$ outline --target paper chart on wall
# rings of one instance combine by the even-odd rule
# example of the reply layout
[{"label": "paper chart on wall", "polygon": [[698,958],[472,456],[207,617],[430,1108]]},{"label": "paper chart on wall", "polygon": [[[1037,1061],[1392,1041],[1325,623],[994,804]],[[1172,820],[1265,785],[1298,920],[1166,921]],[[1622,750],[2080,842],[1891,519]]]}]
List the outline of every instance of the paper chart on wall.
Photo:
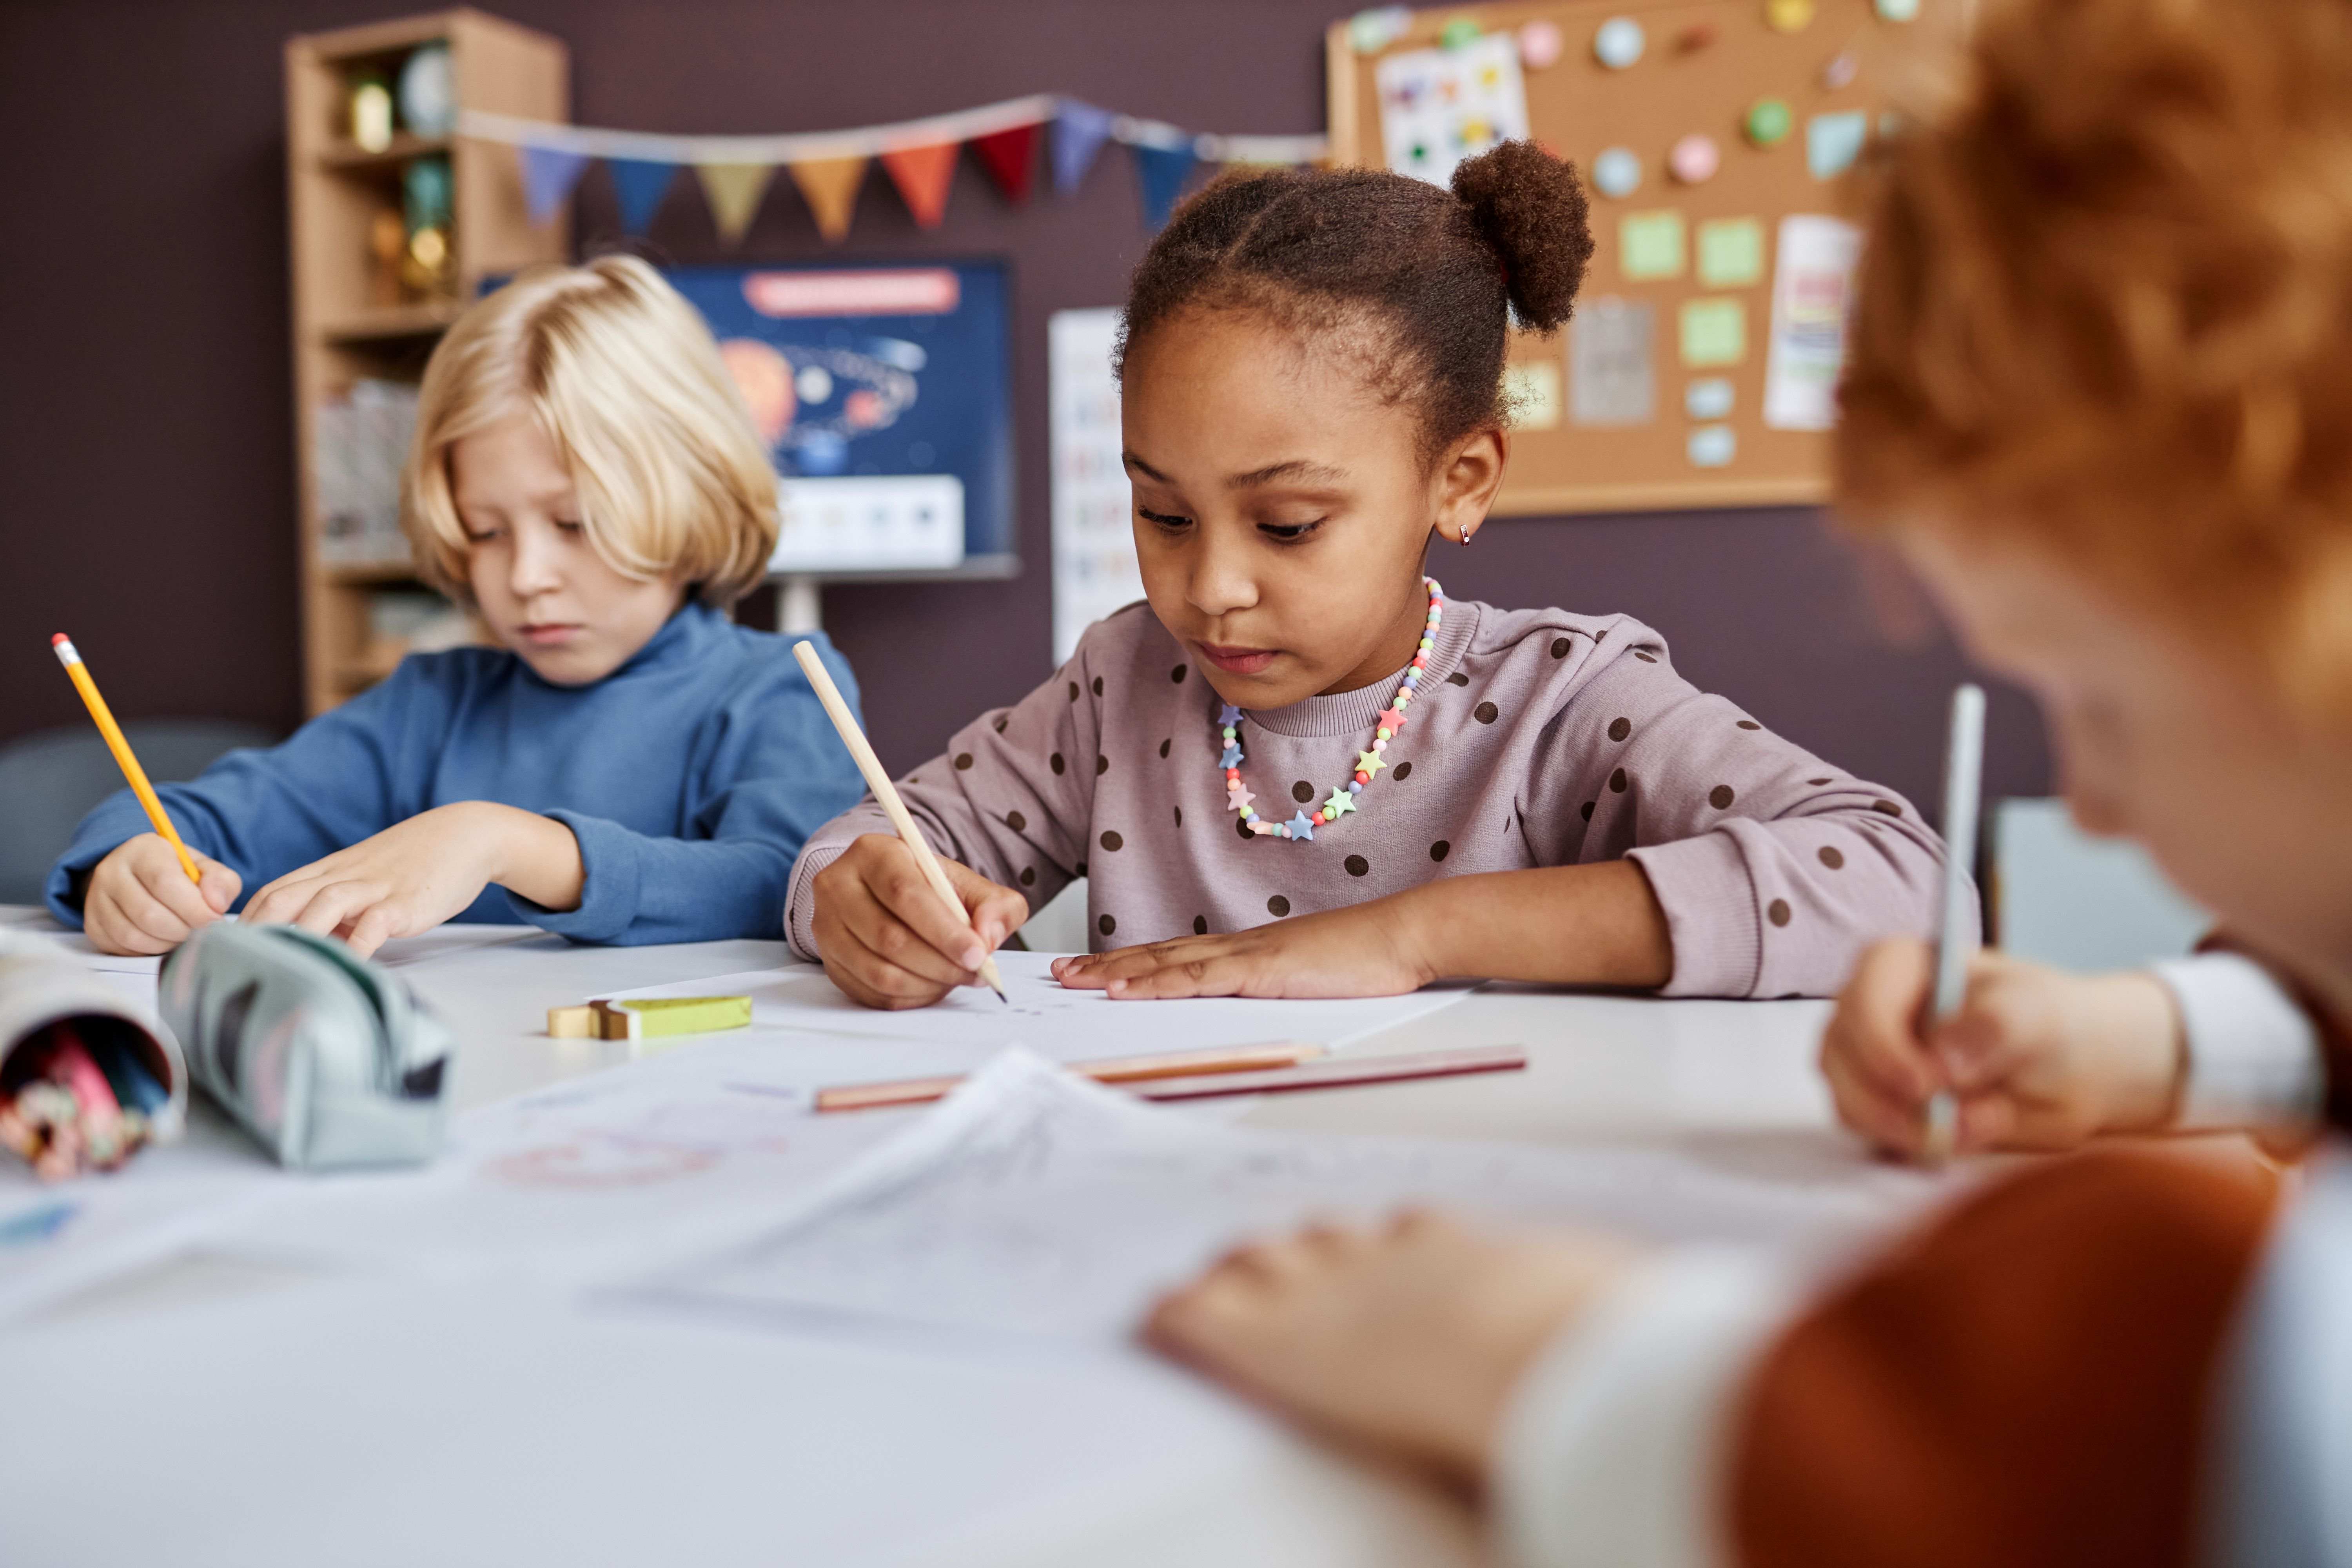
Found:
[{"label": "paper chart on wall", "polygon": [[633,1298],[779,1324],[866,1319],[1061,1338],[1098,1339],[1129,1333],[1152,1300],[1235,1241],[1320,1216],[1370,1217],[1407,1201],[1433,1201],[1491,1215],[1575,1219],[1664,1240],[1722,1240],[1819,1254],[1892,1221],[1937,1190],[1934,1179],[1891,1169],[1859,1171],[1833,1184],[1714,1169],[1687,1155],[1652,1147],[1542,1149],[1501,1144],[1286,1135],[1217,1123],[1146,1106],[1064,1073],[1031,1054],[1008,1052],[929,1115],[846,1170],[761,1236],[625,1288]]},{"label": "paper chart on wall", "polygon": [[1861,249],[1861,231],[1838,219],[1814,215],[1784,216],[1779,228],[1763,410],[1764,424],[1780,430],[1825,431],[1834,426],[1836,416],[1835,387],[1843,366],[1853,275]]},{"label": "paper chart on wall", "polygon": [[1123,468],[1119,389],[1110,363],[1121,314],[1116,308],[1055,311],[1048,322],[1054,632],[1054,658],[1057,664],[1068,658],[1087,626],[1144,595],[1133,540],[1129,485]]},{"label": "paper chart on wall", "polygon": [[1457,47],[1420,50],[1385,56],[1376,68],[1379,112],[1388,168],[1447,188],[1455,166],[1504,140],[1527,138],[1530,134],[1521,65],[1514,33],[1496,30]]}]

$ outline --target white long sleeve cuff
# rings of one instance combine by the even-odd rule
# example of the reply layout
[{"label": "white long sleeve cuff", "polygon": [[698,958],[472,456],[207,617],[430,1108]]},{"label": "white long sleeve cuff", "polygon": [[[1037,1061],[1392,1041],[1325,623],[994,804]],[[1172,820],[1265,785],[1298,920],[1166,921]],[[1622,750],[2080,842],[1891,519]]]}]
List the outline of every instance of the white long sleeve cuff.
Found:
[{"label": "white long sleeve cuff", "polygon": [[2321,1049],[2315,1026],[2282,986],[2263,967],[2239,953],[2215,952],[2155,963],[2150,969],[2171,992],[2181,1013],[2189,1062],[2178,1125],[2184,1130],[2290,1125],[2311,1121],[2317,1114],[2323,1090]]},{"label": "white long sleeve cuff", "polygon": [[1710,1568],[1729,1560],[1723,1532],[1724,1460],[1738,1396],[1759,1346],[1780,1328],[1799,1299],[1797,1276],[1753,1254],[1713,1247],[1672,1253],[1632,1273],[1548,1346],[1515,1392],[1496,1462],[1495,1490],[1510,1559],[1524,1568]]}]

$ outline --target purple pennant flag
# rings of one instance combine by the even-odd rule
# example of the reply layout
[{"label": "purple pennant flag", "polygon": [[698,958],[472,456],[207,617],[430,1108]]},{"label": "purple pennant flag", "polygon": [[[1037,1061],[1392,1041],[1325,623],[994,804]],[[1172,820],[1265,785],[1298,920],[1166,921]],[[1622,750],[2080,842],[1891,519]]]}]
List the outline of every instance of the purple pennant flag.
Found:
[{"label": "purple pennant flag", "polygon": [[1131,145],[1149,227],[1154,234],[1165,226],[1180,195],[1199,161],[1189,143],[1176,147],[1158,147],[1140,144]]},{"label": "purple pennant flag", "polygon": [[1050,155],[1056,194],[1068,195],[1077,188],[1109,134],[1115,116],[1109,111],[1066,99],[1059,102],[1052,126]]},{"label": "purple pennant flag", "polygon": [[530,222],[542,226],[551,221],[559,213],[589,161],[585,155],[553,148],[524,144],[518,148]]},{"label": "purple pennant flag", "polygon": [[677,171],[676,163],[636,159],[611,158],[605,161],[618,197],[625,231],[635,237],[647,231]]}]

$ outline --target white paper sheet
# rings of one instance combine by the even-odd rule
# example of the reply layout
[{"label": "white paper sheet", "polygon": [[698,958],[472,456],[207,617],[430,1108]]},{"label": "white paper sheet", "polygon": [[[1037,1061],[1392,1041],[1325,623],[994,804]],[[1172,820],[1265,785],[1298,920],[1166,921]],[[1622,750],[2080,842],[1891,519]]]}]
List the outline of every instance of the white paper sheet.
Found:
[{"label": "white paper sheet", "polygon": [[1144,595],[1134,543],[1130,487],[1123,468],[1119,387],[1110,362],[1122,312],[1117,307],[1055,311],[1048,319],[1054,659],[1067,660],[1088,625]]},{"label": "white paper sheet", "polygon": [[639,1282],[645,1299],[788,1324],[866,1318],[1040,1335],[1098,1338],[1129,1332],[1153,1299],[1240,1238],[1324,1215],[1369,1217],[1406,1202],[1436,1202],[1489,1215],[1572,1219],[1667,1240],[1731,1240],[1802,1249],[1823,1247],[1868,1231],[1936,1190],[1933,1179],[1895,1170],[1860,1171],[1832,1185],[1715,1169],[1685,1153],[1647,1147],[1556,1150],[1499,1144],[1286,1135],[1227,1126],[1156,1109],[1065,1074],[1032,1054],[1008,1051],[918,1124],[866,1155],[756,1240]]},{"label": "white paper sheet", "polygon": [[1818,431],[1831,428],[1836,421],[1835,388],[1843,365],[1853,271],[1859,258],[1862,238],[1859,228],[1835,218],[1811,214],[1783,216],[1779,226],[1762,422],[1773,429]]}]

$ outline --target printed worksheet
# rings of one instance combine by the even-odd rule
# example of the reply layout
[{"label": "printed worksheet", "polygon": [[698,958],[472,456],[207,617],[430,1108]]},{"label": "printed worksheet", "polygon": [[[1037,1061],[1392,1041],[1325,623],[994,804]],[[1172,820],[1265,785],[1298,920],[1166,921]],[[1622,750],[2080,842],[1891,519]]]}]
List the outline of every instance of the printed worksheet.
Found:
[{"label": "printed worksheet", "polygon": [[1549,1148],[1493,1143],[1283,1134],[1234,1126],[1149,1106],[1062,1072],[1034,1054],[1003,1054],[927,1117],[860,1159],[757,1237],[623,1289],[629,1298],[792,1325],[863,1318],[1083,1340],[1127,1334],[1154,1299],[1236,1241],[1323,1216],[1370,1218],[1405,1203],[1431,1203],[1490,1216],[1587,1223],[1668,1241],[1727,1240],[1820,1257],[1892,1221],[1940,1189],[1937,1177],[1861,1163],[1826,1183],[1816,1170],[1774,1176],[1712,1166],[1687,1152],[1649,1146]]}]

